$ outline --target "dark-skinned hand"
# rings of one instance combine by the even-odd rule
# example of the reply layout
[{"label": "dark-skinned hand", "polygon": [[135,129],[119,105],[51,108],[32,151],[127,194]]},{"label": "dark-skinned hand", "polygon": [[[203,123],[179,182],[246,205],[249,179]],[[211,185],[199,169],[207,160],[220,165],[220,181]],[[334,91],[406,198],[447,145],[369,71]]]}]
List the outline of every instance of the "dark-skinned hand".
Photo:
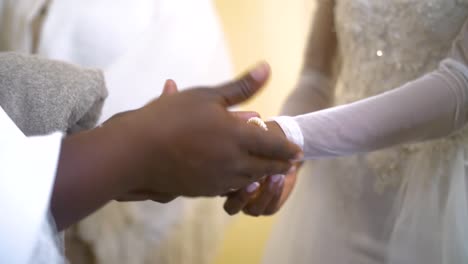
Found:
[{"label": "dark-skinned hand", "polygon": [[[297,173],[300,163],[296,163],[285,175],[279,174],[266,177],[260,181],[252,183],[252,184],[237,191],[229,193],[227,196],[228,197],[224,205],[224,209],[228,214],[233,215],[243,211],[245,214],[257,217],[262,215],[266,216],[274,214],[280,209],[289,197],[296,183]],[[284,133],[277,123],[273,121],[266,123],[269,131],[264,133],[273,133],[285,137]]]},{"label": "dark-skinned hand", "polygon": [[[300,154],[300,148],[278,135],[265,133],[233,116],[227,109],[252,97],[265,83],[269,76],[269,67],[265,63],[258,67],[238,80],[212,88],[201,87],[170,95],[164,95],[139,109],[119,114],[104,123],[102,127],[73,135],[64,139],[52,198],[51,208],[59,228],[66,227],[84,217],[112,199],[118,199],[130,193],[148,195],[156,193],[165,197],[186,196],[216,196],[234,189],[239,189],[261,179],[265,175],[283,174],[289,170],[294,159]],[[170,81],[165,85],[176,89],[175,83]]]}]

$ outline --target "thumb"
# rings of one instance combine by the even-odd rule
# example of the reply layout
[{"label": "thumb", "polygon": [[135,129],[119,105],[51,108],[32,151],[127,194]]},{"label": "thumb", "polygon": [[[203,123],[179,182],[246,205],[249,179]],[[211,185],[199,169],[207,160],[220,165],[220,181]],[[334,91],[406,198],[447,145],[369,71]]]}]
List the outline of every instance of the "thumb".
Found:
[{"label": "thumb", "polygon": [[268,79],[270,75],[270,66],[266,63],[262,63],[256,67],[248,73],[242,77],[234,81],[225,84],[215,89],[216,91],[221,97],[226,107],[238,104],[245,101],[251,97],[262,88]]},{"label": "thumb", "polygon": [[171,95],[177,93],[178,93],[178,89],[177,84],[172,80],[170,79],[166,81],[164,86],[162,96],[167,95]]}]

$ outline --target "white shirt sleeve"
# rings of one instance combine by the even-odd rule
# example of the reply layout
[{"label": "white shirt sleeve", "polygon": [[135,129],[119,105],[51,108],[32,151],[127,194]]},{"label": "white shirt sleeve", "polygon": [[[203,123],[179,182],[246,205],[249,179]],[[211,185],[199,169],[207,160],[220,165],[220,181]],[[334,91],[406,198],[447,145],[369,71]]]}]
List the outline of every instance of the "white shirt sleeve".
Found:
[{"label": "white shirt sleeve", "polygon": [[35,245],[40,226],[44,222],[49,205],[50,198],[55,176],[62,138],[62,134],[58,133],[47,136],[27,138],[15,125],[0,106],[0,127],[1,131],[0,144],[0,209],[2,213],[0,220],[0,263],[27,263]]},{"label": "white shirt sleeve", "polygon": [[468,54],[468,24],[466,24],[455,41],[452,49],[447,59],[443,60],[437,70],[391,91],[346,105],[335,107],[320,111],[292,117],[281,117],[275,119],[285,132],[288,138],[303,148],[305,159],[313,159],[340,156],[371,151],[403,143],[421,141],[446,136],[466,125],[468,117]]}]

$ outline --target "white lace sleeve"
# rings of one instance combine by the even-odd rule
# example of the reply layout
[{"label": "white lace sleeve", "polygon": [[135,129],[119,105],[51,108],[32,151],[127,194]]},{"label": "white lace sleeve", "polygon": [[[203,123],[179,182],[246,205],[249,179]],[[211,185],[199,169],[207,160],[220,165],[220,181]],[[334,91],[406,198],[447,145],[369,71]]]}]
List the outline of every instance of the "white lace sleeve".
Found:
[{"label": "white lace sleeve", "polygon": [[[350,104],[289,118],[279,118],[275,119],[284,131],[288,131],[289,139],[299,144],[303,141],[303,148],[306,159],[313,159],[346,155],[371,151],[402,143],[419,141],[446,136],[460,128],[467,122],[468,90],[468,26],[466,23],[461,32],[455,41],[448,58],[442,61],[438,69],[418,79],[386,93]],[[302,140],[297,135],[304,135]]]}]

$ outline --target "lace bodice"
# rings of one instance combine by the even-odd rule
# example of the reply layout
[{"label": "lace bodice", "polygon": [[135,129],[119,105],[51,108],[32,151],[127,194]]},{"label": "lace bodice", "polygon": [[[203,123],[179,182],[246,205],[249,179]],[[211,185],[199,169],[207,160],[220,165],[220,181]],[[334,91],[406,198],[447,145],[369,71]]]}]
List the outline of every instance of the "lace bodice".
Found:
[{"label": "lace bodice", "polygon": [[[454,39],[468,17],[468,0],[394,0],[390,1],[352,0],[336,0],[335,18],[339,45],[339,54],[341,62],[341,69],[337,78],[335,104],[341,104],[348,103],[396,88],[409,81],[413,80],[430,71],[435,69],[440,61],[446,57]],[[382,191],[388,184],[398,186],[404,176],[401,172],[406,160],[414,153],[423,150],[427,152],[449,152],[456,144],[450,139],[443,139],[426,143],[401,146],[368,154],[366,158],[378,177],[375,184],[377,190]],[[465,138],[468,133],[466,128],[457,134]]]},{"label": "lace bodice", "polygon": [[380,0],[337,0],[335,15],[339,45],[339,50],[342,61],[342,70],[338,79],[337,88],[337,104],[346,103],[384,92],[416,78],[429,71],[433,70],[437,65],[447,54],[453,40],[468,17],[468,0],[394,0],[390,1]]}]

